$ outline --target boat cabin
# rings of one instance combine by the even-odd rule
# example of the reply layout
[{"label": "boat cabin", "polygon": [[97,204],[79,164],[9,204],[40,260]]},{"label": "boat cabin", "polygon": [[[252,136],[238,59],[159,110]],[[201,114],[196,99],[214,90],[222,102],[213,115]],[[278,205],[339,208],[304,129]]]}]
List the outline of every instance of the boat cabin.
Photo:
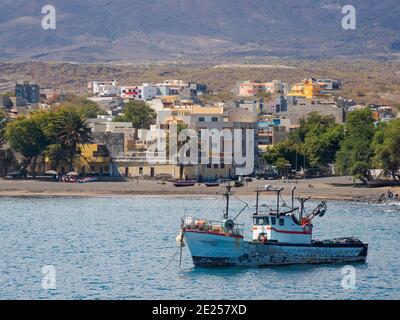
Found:
[{"label": "boat cabin", "polygon": [[[316,215],[319,214],[323,215],[322,211],[326,208],[325,202],[318,206],[311,215],[304,215],[304,203],[308,200],[305,198],[298,198],[301,203],[300,208],[294,208],[294,196],[295,186],[292,190],[292,205],[290,210],[285,211],[281,210],[280,203],[282,199],[281,194],[283,188],[274,187],[268,185],[263,189],[257,189],[256,207],[256,211],[253,217],[253,241],[262,242],[273,242],[295,244],[312,244],[312,230],[313,226],[311,222],[312,218]],[[272,192],[276,193],[277,199],[276,204],[276,208],[264,212],[260,212],[259,197],[262,192]],[[295,216],[297,212],[299,216]]]},{"label": "boat cabin", "polygon": [[312,238],[312,223],[300,223],[296,217],[290,213],[277,215],[273,213],[270,214],[259,214],[253,215],[253,241],[262,242],[276,242],[283,243],[306,244],[311,244]]}]

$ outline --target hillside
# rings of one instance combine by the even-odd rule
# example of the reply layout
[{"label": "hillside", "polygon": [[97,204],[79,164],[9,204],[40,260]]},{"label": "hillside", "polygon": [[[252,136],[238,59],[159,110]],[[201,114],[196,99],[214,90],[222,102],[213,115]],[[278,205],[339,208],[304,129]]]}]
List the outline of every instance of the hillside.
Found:
[{"label": "hillside", "polygon": [[[85,62],[172,60],[186,59],[195,60],[234,60],[246,58],[252,60],[262,57],[282,57],[302,59],[313,59],[337,57],[367,57],[386,58],[400,53],[400,5],[398,0],[360,0],[344,1],[322,0],[149,0],[51,0],[57,11],[57,30],[46,31],[41,28],[42,8],[48,0],[2,0],[0,4],[0,60],[30,59],[39,60],[57,60]],[[357,30],[343,30],[341,26],[341,5],[352,4],[357,8]]]},{"label": "hillside", "polygon": [[294,60],[277,62],[271,61],[265,61],[266,65],[238,65],[230,64],[217,66],[213,64],[204,63],[194,64],[132,64],[122,64],[116,63],[98,64],[56,63],[34,61],[30,62],[0,62],[0,93],[14,90],[15,82],[25,80],[36,80],[42,88],[60,89],[60,82],[64,90],[81,94],[86,92],[86,82],[95,79],[117,79],[119,84],[137,85],[147,81],[155,83],[170,79],[181,79],[187,81],[206,82],[212,90],[223,92],[231,91],[238,80],[251,79],[258,79],[264,81],[275,79],[280,79],[290,84],[298,82],[307,77],[344,79],[345,85],[342,95],[348,98],[354,98],[360,103],[385,103],[399,105],[400,89],[400,61],[353,60],[349,62],[335,60],[313,61]]}]

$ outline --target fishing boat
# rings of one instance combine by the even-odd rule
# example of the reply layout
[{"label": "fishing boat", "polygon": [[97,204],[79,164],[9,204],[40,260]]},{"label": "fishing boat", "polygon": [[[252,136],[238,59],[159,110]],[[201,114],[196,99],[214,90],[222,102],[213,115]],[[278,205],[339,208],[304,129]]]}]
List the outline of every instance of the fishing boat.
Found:
[{"label": "fishing boat", "polygon": [[192,180],[175,180],[173,183],[174,186],[177,187],[190,187],[195,185],[196,183],[196,181]]},{"label": "fishing boat", "polygon": [[[312,220],[317,216],[323,217],[327,210],[327,203],[323,201],[311,211],[306,212],[305,205],[309,198],[297,198],[301,206],[294,208],[294,196],[295,186],[292,190],[292,206],[287,210],[282,210],[280,204],[283,188],[274,188],[270,186],[256,190],[256,202],[255,211],[253,215],[252,238],[246,239],[243,234],[243,224],[237,223],[237,218],[250,206],[246,205],[232,218],[229,211],[229,202],[231,194],[231,186],[227,186],[224,194],[226,205],[222,221],[213,221],[188,217],[182,219],[180,233],[176,240],[181,249],[186,245],[190,251],[194,265],[200,267],[242,266],[247,267],[272,266],[300,264],[346,263],[365,262],[367,257],[368,245],[353,237],[339,238],[319,241],[312,238],[313,228]],[[259,205],[260,195],[264,192],[274,192],[277,197],[276,207],[263,212],[264,206]]]}]

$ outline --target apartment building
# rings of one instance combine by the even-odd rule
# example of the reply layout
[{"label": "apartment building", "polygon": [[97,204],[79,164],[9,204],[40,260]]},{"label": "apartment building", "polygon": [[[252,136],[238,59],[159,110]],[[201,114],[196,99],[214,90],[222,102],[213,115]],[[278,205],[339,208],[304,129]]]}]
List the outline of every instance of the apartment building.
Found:
[{"label": "apartment building", "polygon": [[23,83],[17,83],[15,86],[15,95],[17,100],[21,100],[25,101],[30,104],[35,104],[39,103],[40,99],[40,89],[39,85],[35,83],[31,83],[28,81],[23,81]]},{"label": "apartment building", "polygon": [[258,94],[263,92],[273,94],[285,94],[285,85],[282,81],[278,80],[274,80],[270,82],[263,82],[247,80],[246,81],[242,81],[237,84],[237,92],[239,96],[243,97],[247,97],[254,96]]}]

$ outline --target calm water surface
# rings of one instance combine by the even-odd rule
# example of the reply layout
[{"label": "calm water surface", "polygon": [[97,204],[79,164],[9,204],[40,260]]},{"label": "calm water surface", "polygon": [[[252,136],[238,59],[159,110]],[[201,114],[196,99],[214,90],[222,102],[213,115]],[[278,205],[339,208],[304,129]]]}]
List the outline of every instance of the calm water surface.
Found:
[{"label": "calm water surface", "polygon": [[[356,264],[356,289],[342,289],[342,265],[295,266],[267,268],[242,268],[202,269],[194,268],[188,250],[184,250],[182,268],[178,269],[178,256],[165,268],[177,250],[175,240],[182,215],[202,216],[206,213],[209,218],[219,218],[222,207],[214,207],[216,198],[140,197],[120,198],[101,197],[97,198],[0,198],[0,299],[7,299],[329,299],[400,299],[400,263],[399,256],[400,224],[400,207],[336,202],[328,203],[329,211],[323,218],[315,218],[315,237],[319,239],[346,236],[356,236],[370,244],[367,264]],[[56,289],[46,291],[42,287],[42,268],[46,265],[53,265],[56,271]],[[251,228],[250,209],[243,217],[249,234]],[[233,209],[240,209],[241,203],[232,203]]]}]

